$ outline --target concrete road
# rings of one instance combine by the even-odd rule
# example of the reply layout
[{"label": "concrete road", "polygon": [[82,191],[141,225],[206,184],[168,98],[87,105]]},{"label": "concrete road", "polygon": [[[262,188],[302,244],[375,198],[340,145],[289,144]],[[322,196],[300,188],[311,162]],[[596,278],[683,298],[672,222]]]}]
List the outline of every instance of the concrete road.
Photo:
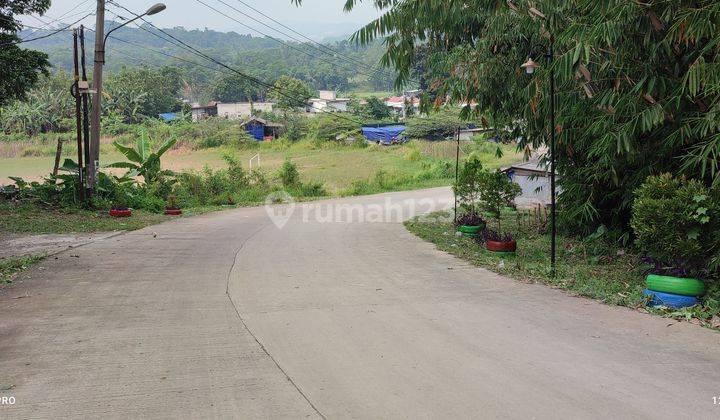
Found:
[{"label": "concrete road", "polygon": [[636,418],[719,418],[720,408],[712,399],[720,396],[720,335],[710,330],[570,296],[543,286],[523,284],[463,263],[409,234],[397,220],[449,204],[447,188],[321,202],[305,206],[239,209],[178,220],[90,244],[58,255],[26,272],[17,283],[0,291],[0,399],[11,396],[15,404],[0,405],[0,418]]}]

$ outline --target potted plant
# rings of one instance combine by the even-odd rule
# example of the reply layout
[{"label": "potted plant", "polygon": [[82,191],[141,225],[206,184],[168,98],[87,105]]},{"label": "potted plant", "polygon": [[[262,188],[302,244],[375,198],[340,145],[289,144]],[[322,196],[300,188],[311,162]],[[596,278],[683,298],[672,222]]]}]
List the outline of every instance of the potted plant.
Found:
[{"label": "potted plant", "polygon": [[713,198],[708,188],[700,181],[674,177],[668,173],[650,177],[636,190],[632,208],[631,226],[636,236],[636,245],[646,254],[645,261],[651,263],[652,267],[646,277],[646,288],[644,292],[653,306],[681,307],[692,306],[698,303],[698,298],[705,292],[705,284],[700,278],[704,277],[713,263],[713,252],[720,244],[720,237],[717,233],[719,209],[717,199]]},{"label": "potted plant", "polygon": [[129,190],[128,191],[129,186],[125,184],[118,184],[113,192],[113,196],[112,203],[111,207],[109,211],[110,216],[115,217],[130,217],[132,214],[132,209],[129,208],[129,204],[131,196]]},{"label": "potted plant", "polygon": [[485,230],[486,224],[484,219],[477,214],[468,212],[457,217],[454,223],[456,227],[458,232],[460,232],[464,235],[474,237],[479,235],[481,231]]},{"label": "potted plant", "polygon": [[485,220],[477,213],[477,203],[480,197],[479,187],[480,187],[481,174],[483,170],[481,162],[476,157],[471,156],[464,164],[458,175],[456,182],[453,188],[460,208],[460,215],[456,214],[454,223],[458,231],[465,235],[472,236],[478,235],[486,226]]},{"label": "potted plant", "polygon": [[507,175],[499,171],[492,172],[488,171],[484,171],[480,174],[478,190],[481,198],[481,206],[486,213],[496,220],[497,230],[491,229],[486,229],[483,236],[488,251],[508,253],[515,252],[517,244],[512,235],[507,233],[502,233],[501,218],[501,213],[504,207],[512,205],[513,201],[521,192],[520,186],[512,182]]},{"label": "potted plant", "polygon": [[167,201],[165,209],[165,214],[168,215],[172,215],[176,216],[182,214],[182,211],[179,206],[178,206],[176,197],[173,195],[169,195]]},{"label": "potted plant", "polygon": [[487,250],[496,253],[510,254],[515,253],[517,247],[517,243],[512,234],[508,233],[503,234],[491,229],[485,229],[482,233],[482,239],[484,242]]}]

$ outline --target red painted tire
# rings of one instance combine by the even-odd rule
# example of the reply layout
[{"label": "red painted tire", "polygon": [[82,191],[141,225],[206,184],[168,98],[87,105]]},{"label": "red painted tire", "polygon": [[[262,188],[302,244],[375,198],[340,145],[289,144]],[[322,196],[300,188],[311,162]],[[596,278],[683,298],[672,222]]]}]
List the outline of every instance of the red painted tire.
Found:
[{"label": "red painted tire", "polygon": [[122,210],[110,209],[109,214],[110,216],[119,218],[120,217],[129,217],[132,215],[132,211],[130,209]]},{"label": "red painted tire", "polygon": [[165,211],[165,215],[170,215],[177,216],[182,214],[182,210],[180,209],[166,209]]},{"label": "red painted tire", "polygon": [[488,240],[486,243],[486,250],[494,252],[515,252],[517,245],[516,241],[505,242],[501,242]]}]

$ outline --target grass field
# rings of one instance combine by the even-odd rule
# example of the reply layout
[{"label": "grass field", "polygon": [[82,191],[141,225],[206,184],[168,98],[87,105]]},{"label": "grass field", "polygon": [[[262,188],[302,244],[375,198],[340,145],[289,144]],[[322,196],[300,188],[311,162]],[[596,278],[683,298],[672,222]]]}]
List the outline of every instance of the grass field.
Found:
[{"label": "grass field", "polygon": [[[163,167],[177,171],[186,170],[200,170],[206,165],[212,168],[222,168],[226,166],[222,156],[226,154],[234,154],[247,169],[251,157],[260,154],[260,168],[268,172],[274,172],[286,158],[290,158],[298,167],[304,181],[321,181],[331,193],[335,194],[349,187],[354,181],[371,179],[378,171],[383,171],[392,177],[404,177],[411,176],[426,168],[428,164],[442,161],[454,163],[455,155],[455,143],[446,141],[440,142],[415,141],[404,145],[358,147],[325,143],[301,142],[292,144],[276,143],[262,143],[235,149],[225,147],[195,150],[180,148],[169,152],[162,158]],[[53,156],[20,156],[9,158],[0,158],[0,184],[10,184],[9,176],[17,176],[30,180],[38,180],[51,171],[54,160]],[[495,168],[519,161],[521,157],[512,145],[500,145],[504,155],[500,158],[495,157],[495,144],[488,144],[477,151],[488,168]],[[102,164],[123,160],[121,155],[105,143],[101,155]],[[423,183],[419,186],[449,185],[450,178]],[[478,149],[470,141],[462,144],[463,156],[472,148]],[[66,157],[73,157],[70,152]]]}]

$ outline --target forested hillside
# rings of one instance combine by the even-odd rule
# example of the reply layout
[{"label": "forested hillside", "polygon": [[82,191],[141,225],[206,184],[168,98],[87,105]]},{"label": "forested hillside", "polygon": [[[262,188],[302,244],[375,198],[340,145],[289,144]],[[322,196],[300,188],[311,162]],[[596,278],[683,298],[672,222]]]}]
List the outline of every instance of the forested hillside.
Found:
[{"label": "forested hillside", "polygon": [[[379,43],[361,47],[345,41],[328,44],[301,43],[229,32],[220,32],[212,30],[187,30],[181,27],[163,30],[168,34],[200,50],[209,56],[262,80],[272,83],[282,75],[289,75],[304,81],[316,89],[331,89],[340,91],[359,90],[390,90],[395,73],[387,69],[378,69],[378,62],[382,51]],[[106,69],[109,73],[117,73],[124,67],[148,66],[153,67],[173,66],[179,68],[187,99],[202,101],[213,99],[213,87],[229,72],[216,65],[194,55],[171,38],[151,27],[123,27],[114,32],[107,44]],[[54,68],[70,71],[72,67],[72,35],[70,31],[33,42],[27,46],[47,53]],[[87,62],[91,67],[94,32],[86,30]],[[21,38],[36,37],[52,32],[50,30],[26,30],[20,33]],[[111,28],[118,23],[107,21],[106,27]]]}]

